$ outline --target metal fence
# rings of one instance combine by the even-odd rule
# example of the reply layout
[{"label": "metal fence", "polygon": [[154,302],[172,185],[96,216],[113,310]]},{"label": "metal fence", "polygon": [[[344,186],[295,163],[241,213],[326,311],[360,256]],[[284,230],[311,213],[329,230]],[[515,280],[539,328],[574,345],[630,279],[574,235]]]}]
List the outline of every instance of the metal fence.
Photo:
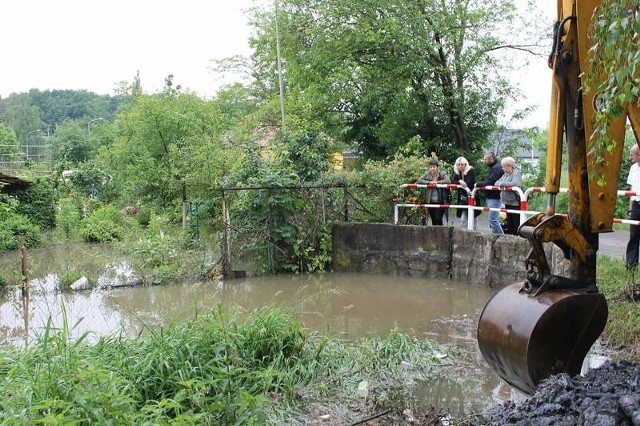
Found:
[{"label": "metal fence", "polygon": [[38,173],[46,174],[52,172],[53,167],[52,158],[52,149],[50,144],[22,144],[18,145],[0,144],[0,171],[12,174],[16,174],[27,169],[32,173],[40,174]]}]

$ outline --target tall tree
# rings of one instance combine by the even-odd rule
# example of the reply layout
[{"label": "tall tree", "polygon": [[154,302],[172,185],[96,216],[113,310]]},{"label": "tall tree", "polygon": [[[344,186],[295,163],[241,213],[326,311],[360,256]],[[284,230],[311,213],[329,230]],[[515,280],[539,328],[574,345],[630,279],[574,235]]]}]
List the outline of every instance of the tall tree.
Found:
[{"label": "tall tree", "polygon": [[23,153],[20,149],[16,135],[13,129],[1,123],[0,124],[0,171],[12,171],[20,167],[24,159]]},{"label": "tall tree", "polygon": [[14,129],[18,139],[22,145],[27,145],[27,138],[30,132],[38,131],[42,129],[44,124],[42,120],[40,109],[32,103],[29,95],[25,93],[11,95],[0,102],[0,121]]},{"label": "tall tree", "polygon": [[[327,130],[336,137],[355,143],[370,157],[387,157],[417,134],[424,143],[425,152],[432,150],[444,154],[474,151],[488,137],[505,102],[512,92],[505,71],[509,65],[495,53],[505,47],[524,49],[527,45],[512,42],[516,8],[511,0],[423,0],[414,2],[359,0],[280,0],[280,33],[285,72],[287,111],[299,109],[325,124]],[[273,12],[267,11],[253,17],[258,33],[252,43],[256,50],[254,58],[263,88],[274,90],[275,66]]]},{"label": "tall tree", "polygon": [[74,120],[67,120],[58,126],[56,132],[53,138],[54,158],[54,163],[64,163],[64,168],[73,167],[77,167],[78,164],[87,160],[92,157],[94,149],[90,143],[87,128],[78,121]]},{"label": "tall tree", "polygon": [[[190,93],[182,93],[171,88],[165,88],[164,92],[154,95],[136,94],[132,110],[119,114],[117,122],[118,131],[113,143],[102,147],[95,161],[98,168],[114,178],[114,182],[124,201],[153,203],[163,207],[176,206],[188,189],[191,197],[207,198],[211,187],[217,185],[223,173],[231,167],[237,154],[233,147],[225,145],[225,130],[229,127],[228,116],[239,113],[227,101],[206,101]],[[237,106],[243,104],[238,100]]]}]

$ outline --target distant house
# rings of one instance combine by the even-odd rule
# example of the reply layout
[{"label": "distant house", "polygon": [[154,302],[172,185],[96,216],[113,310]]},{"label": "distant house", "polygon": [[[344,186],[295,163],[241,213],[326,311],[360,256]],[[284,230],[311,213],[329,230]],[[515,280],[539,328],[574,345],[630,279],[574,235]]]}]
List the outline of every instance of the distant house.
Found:
[{"label": "distant house", "polygon": [[540,164],[540,152],[534,147],[533,142],[527,135],[525,131],[514,129],[506,129],[494,133],[491,137],[492,143],[492,151],[500,158],[507,156],[512,156],[518,162],[526,162],[536,167]]}]

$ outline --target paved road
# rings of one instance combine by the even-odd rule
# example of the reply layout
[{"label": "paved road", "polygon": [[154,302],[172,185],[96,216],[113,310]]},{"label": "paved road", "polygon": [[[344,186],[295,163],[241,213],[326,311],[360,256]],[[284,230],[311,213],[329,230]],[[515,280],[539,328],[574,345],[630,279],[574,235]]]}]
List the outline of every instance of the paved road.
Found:
[{"label": "paved road", "polygon": [[[599,243],[600,245],[598,253],[619,259],[624,259],[624,254],[626,249],[626,245],[629,237],[629,232],[626,230],[619,230],[608,233],[602,233],[599,237]],[[490,233],[491,231],[488,224],[488,216],[486,212],[482,212],[484,213],[478,217],[478,227],[480,232],[486,233]]]}]

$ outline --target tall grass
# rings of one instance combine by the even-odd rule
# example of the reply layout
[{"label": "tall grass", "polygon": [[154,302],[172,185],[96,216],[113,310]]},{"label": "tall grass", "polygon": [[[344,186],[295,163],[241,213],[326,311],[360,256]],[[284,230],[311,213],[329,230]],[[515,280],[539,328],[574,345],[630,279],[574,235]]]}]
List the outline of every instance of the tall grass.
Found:
[{"label": "tall grass", "polygon": [[610,345],[625,349],[625,351],[633,360],[640,361],[640,303],[632,300],[630,296],[633,288],[640,288],[636,284],[640,279],[640,272],[633,273],[626,270],[624,261],[603,256],[599,256],[597,273],[599,289],[606,295],[609,306],[609,318],[603,336]]},{"label": "tall grass", "polygon": [[443,350],[431,341],[413,338],[395,331],[384,337],[345,341],[310,334],[286,312],[272,307],[242,316],[218,306],[211,313],[159,330],[150,330],[147,336],[133,339],[115,336],[101,339],[94,345],[86,344],[84,337],[74,340],[69,339],[68,324],[59,331],[49,327],[34,345],[24,350],[5,350],[0,353],[0,423],[5,424],[208,424],[239,425],[282,423],[290,424],[305,423],[307,416],[328,412],[333,413],[333,420],[351,421],[364,413],[351,410],[356,401],[365,412],[394,405],[401,411],[409,402],[411,381],[426,376],[432,365],[438,362],[434,354]]}]

